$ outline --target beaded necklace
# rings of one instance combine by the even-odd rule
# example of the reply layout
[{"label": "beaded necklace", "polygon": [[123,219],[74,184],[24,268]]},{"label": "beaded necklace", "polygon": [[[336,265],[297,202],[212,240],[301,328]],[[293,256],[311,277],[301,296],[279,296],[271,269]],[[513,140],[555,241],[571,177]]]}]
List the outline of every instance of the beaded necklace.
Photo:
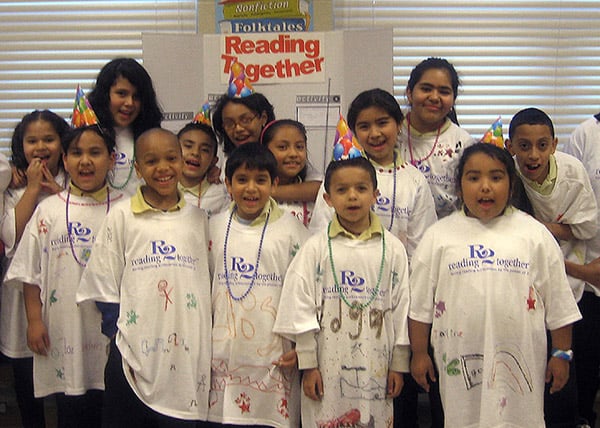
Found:
[{"label": "beaded necklace", "polygon": [[257,260],[255,266],[255,270],[249,286],[241,296],[234,296],[229,280],[229,275],[227,267],[227,249],[230,230],[232,219],[237,207],[233,207],[227,223],[224,245],[224,251],[223,262],[226,285],[231,298],[236,301],[242,301],[250,292],[254,286],[255,280],[258,272],[264,238],[271,212],[270,210],[268,211],[261,234],[257,254]]},{"label": "beaded necklace", "polygon": [[371,304],[379,293],[383,272],[385,257],[385,236],[383,226],[381,231],[382,253],[380,265],[376,285],[371,294],[369,301],[361,304],[356,301],[350,304],[343,292],[342,287],[340,287],[338,279],[335,273],[336,272],[334,264],[330,233],[331,221],[328,226],[327,234],[328,238],[328,248],[331,267],[335,285],[339,291],[339,295],[343,301],[351,310],[356,309],[361,310],[371,305]]},{"label": "beaded necklace", "polygon": [[116,185],[110,177],[108,177],[108,181],[111,187],[117,190],[121,190],[126,187],[129,182],[131,178],[134,167],[134,160],[135,158],[133,157],[130,163],[130,165],[128,175],[124,183],[120,185]]},{"label": "beaded necklace", "polygon": [[[73,238],[70,232],[69,223],[70,225],[69,218],[69,205],[71,192],[71,188],[69,186],[66,201],[66,211],[65,215],[66,219],[67,233],[71,251],[73,257],[76,262],[82,267],[86,268],[86,263],[79,260],[76,255],[74,247]],[[107,186],[106,213],[108,213],[110,208],[110,191]],[[84,251],[84,257],[86,254],[84,249]],[[89,258],[89,255],[86,256]]]},{"label": "beaded necklace", "polygon": [[406,115],[407,125],[408,130],[407,135],[410,157],[410,161],[412,165],[418,168],[420,164],[430,158],[434,152],[439,140],[440,135],[442,126],[443,126],[444,122],[441,123],[437,130],[437,133],[435,141],[432,147],[430,152],[424,158],[418,159],[413,159],[413,151],[411,139],[411,135],[410,114]]}]

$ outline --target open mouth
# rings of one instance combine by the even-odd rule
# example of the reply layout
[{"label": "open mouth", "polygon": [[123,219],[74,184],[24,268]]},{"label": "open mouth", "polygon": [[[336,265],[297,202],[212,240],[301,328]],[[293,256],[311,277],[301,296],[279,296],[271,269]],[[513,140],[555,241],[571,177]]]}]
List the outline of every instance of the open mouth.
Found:
[{"label": "open mouth", "polygon": [[185,159],[185,164],[192,167],[198,167],[200,166],[200,162],[198,160],[194,159],[187,159],[186,161]]}]

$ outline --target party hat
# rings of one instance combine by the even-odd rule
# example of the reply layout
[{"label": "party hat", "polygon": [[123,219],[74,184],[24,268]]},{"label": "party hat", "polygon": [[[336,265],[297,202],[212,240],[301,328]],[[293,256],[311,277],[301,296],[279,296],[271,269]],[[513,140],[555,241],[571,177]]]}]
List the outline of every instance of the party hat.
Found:
[{"label": "party hat", "polygon": [[200,110],[195,116],[192,121],[192,123],[207,124],[205,125],[211,126],[210,113],[210,104],[206,101],[202,106]]},{"label": "party hat", "polygon": [[89,126],[93,125],[98,124],[98,119],[95,113],[80,86],[78,84],[77,88],[73,112],[71,120],[71,127],[78,128],[84,126]]},{"label": "party hat", "polygon": [[333,153],[333,160],[336,161],[351,159],[363,156],[363,150],[356,138],[351,131],[342,115],[340,113],[340,118],[337,125]]},{"label": "party hat", "polygon": [[249,79],[246,75],[244,66],[240,62],[235,61],[231,66],[228,90],[228,95],[233,98],[243,98],[250,95],[254,93],[254,89]]},{"label": "party hat", "polygon": [[504,141],[502,129],[502,120],[500,115],[496,120],[488,129],[480,141],[481,142],[494,144],[502,149],[504,146]]}]

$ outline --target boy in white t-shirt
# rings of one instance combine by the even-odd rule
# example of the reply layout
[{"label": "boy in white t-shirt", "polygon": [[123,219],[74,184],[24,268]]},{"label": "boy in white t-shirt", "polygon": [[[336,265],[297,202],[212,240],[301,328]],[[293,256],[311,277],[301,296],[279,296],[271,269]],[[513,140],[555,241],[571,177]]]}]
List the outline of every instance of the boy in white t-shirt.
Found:
[{"label": "boy in white t-shirt", "polygon": [[[103,418],[103,426],[150,426],[158,423],[170,426],[196,426],[196,422],[207,417],[211,348],[210,335],[211,315],[208,258],[207,218],[204,211],[185,203],[182,193],[177,188],[183,165],[181,149],[175,134],[162,129],[152,129],[142,134],[136,142],[136,172],[145,182],[132,197],[113,207],[102,225],[93,248],[93,255],[83,276],[77,296],[79,302],[90,300],[98,302],[103,314],[103,329],[110,337],[116,333],[116,340],[112,341],[105,374],[106,385]],[[110,321],[118,312],[116,327]]]},{"label": "boy in white t-shirt", "polygon": [[186,201],[191,204],[200,207],[206,211],[209,217],[226,209],[231,201],[224,183],[210,183],[207,178],[207,172],[218,162],[217,151],[217,139],[212,129],[208,115],[208,106],[203,106],[203,110],[197,114],[193,121],[185,125],[177,134],[178,139],[182,148],[184,165],[179,187],[183,191]]},{"label": "boy in white t-shirt", "polygon": [[226,163],[226,184],[234,202],[228,210],[212,217],[210,223],[211,250],[210,259],[213,272],[213,328],[212,333],[213,347],[209,417],[210,421],[226,424],[295,428],[299,426],[299,384],[295,353],[289,340],[273,333],[273,326],[280,301],[280,295],[287,268],[298,249],[308,236],[308,231],[299,220],[280,208],[271,196],[276,183],[277,160],[266,147],[256,143],[247,143],[232,151]]},{"label": "boy in white t-shirt", "polygon": [[303,372],[302,425],[307,427],[324,426],[393,426],[393,399],[399,395],[404,384],[404,373],[409,371],[409,343],[407,330],[409,298],[407,253],[401,241],[389,232],[371,209],[377,198],[377,179],[375,169],[367,159],[359,157],[330,163],[325,174],[325,199],[336,213],[327,228],[313,235],[305,244],[288,269],[274,331],[295,341],[299,367]]},{"label": "boy in white t-shirt", "polygon": [[[513,156],[527,196],[531,204],[535,218],[546,226],[559,243],[563,254],[566,260],[581,264],[585,262],[587,241],[596,235],[598,211],[596,201],[589,178],[581,161],[570,155],[556,151],[557,142],[552,121],[546,113],[536,108],[526,108],[514,115],[509,125],[509,138],[506,143],[506,147]],[[546,392],[545,405],[546,422],[549,427],[569,425],[574,426],[577,421],[577,400],[575,376],[571,376],[568,385],[559,393],[551,396]],[[580,301],[584,291],[584,281],[569,275],[568,279],[576,301]],[[573,346],[575,353],[579,355],[577,338],[574,334]],[[572,372],[576,367],[573,363],[571,367]]]}]

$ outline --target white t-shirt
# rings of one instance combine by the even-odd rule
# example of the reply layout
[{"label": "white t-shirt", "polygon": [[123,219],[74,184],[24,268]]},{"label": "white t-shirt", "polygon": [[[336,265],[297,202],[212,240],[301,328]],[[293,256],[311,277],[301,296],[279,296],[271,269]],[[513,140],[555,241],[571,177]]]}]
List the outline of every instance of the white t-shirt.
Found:
[{"label": "white t-shirt", "polygon": [[120,304],[116,342],[123,358],[123,370],[129,384],[140,400],[158,413],[181,419],[206,419],[210,378],[210,364],[211,348],[210,331],[211,319],[208,256],[207,217],[204,211],[187,204],[179,210],[167,212],[150,210],[139,214],[132,213],[130,199],[112,207],[97,236],[90,261],[84,273],[77,296],[77,302],[89,300]]},{"label": "white t-shirt", "polygon": [[[570,140],[564,147],[565,152],[574,156],[582,162],[587,172],[597,203],[600,204],[600,122],[595,117],[591,117],[579,125],[572,134]],[[587,241],[587,246],[586,263],[600,257],[600,228],[594,238]],[[592,291],[598,296],[600,296],[600,290],[586,283],[586,291]],[[600,225],[600,212],[598,212],[598,221]]]},{"label": "white t-shirt", "polygon": [[205,185],[203,180],[202,187],[206,186],[204,192],[199,195],[201,186],[200,184],[192,188],[185,188],[181,185],[180,188],[183,192],[186,202],[191,205],[199,207],[206,211],[209,218],[213,215],[221,212],[227,209],[231,201],[231,199],[227,191],[225,184],[211,184]]},{"label": "white t-shirt", "polygon": [[308,235],[307,228],[285,211],[278,219],[269,219],[262,239],[264,224],[253,226],[243,224],[234,218],[230,220],[231,210],[212,216],[210,220],[211,252],[211,265],[213,269],[213,354],[209,417],[210,421],[232,424],[257,425],[294,428],[299,426],[299,398],[300,388],[297,369],[284,370],[272,365],[282,354],[292,349],[291,342],[272,332],[279,303],[281,290],[286,271],[292,259]]},{"label": "white t-shirt", "polygon": [[[575,238],[569,241],[559,241],[563,254],[566,259],[578,264],[584,264],[585,260],[587,240],[596,236],[597,230],[598,209],[589,178],[582,163],[572,156],[557,151],[554,155],[557,166],[557,177],[551,193],[547,195],[541,194],[534,189],[527,180],[522,180],[525,190],[534,210],[535,218],[547,222],[568,224]],[[584,281],[568,275],[569,282],[576,300],[580,300],[584,290]],[[518,170],[519,165],[515,162]]]},{"label": "white t-shirt", "polygon": [[[346,420],[349,426],[391,426],[393,417],[393,401],[386,398],[387,375],[389,370],[408,371],[408,343],[407,318],[409,302],[408,263],[405,249],[399,240],[385,230],[385,251],[380,234],[365,241],[352,239],[339,235],[331,239],[331,251],[333,255],[335,273],[332,269],[327,232],[322,231],[312,236],[304,245],[288,269],[274,331],[298,342],[297,349],[301,369],[318,367],[323,381],[323,397],[318,403],[301,394],[302,426],[336,426],[335,421]],[[311,346],[300,346],[299,338],[303,335],[313,341]],[[363,309],[351,309],[347,303],[365,305]],[[401,348],[405,348],[404,359],[398,353]],[[333,274],[337,277],[337,286]]]},{"label": "white t-shirt", "polygon": [[555,240],[543,225],[527,214],[509,208],[506,213],[485,224],[459,211],[439,221],[425,233],[412,259],[410,319],[431,325],[431,342],[439,372],[439,380],[446,427],[544,427],[543,403],[547,355],[546,332],[571,324],[581,318],[566,277],[562,254]]},{"label": "white t-shirt", "polygon": [[399,139],[399,148],[402,158],[416,166],[424,175],[428,181],[435,204],[438,218],[443,218],[459,208],[458,198],[456,193],[455,170],[463,150],[475,142],[469,133],[447,119],[438,138],[436,132],[420,134],[411,126],[409,142],[409,132],[406,119],[402,123],[402,128]]},{"label": "white t-shirt", "polygon": [[[414,167],[407,163],[397,165],[395,174],[392,166],[386,168],[373,163],[377,176],[379,195],[375,204],[372,208],[379,218],[386,229],[391,231],[393,235],[400,239],[405,246],[410,261],[412,254],[426,229],[437,220],[434,202],[427,182],[423,175]],[[334,209],[329,207],[323,198],[324,191],[324,183],[319,190],[313,216],[309,228],[312,233],[316,233],[326,229],[334,214]]]},{"label": "white t-shirt", "polygon": [[41,290],[42,319],[47,328],[50,344],[47,357],[34,353],[34,391],[36,397],[42,397],[55,393],[65,393],[69,395],[81,395],[90,389],[104,390],[104,368],[107,357],[108,339],[101,332],[101,315],[94,302],[76,303],[75,296],[81,276],[88,258],[99,227],[110,205],[124,198],[122,193],[110,192],[110,201],[99,202],[89,197],[70,195],[68,209],[66,205],[68,191],[64,190],[59,194],[48,197],[39,204],[25,229],[6,276],[6,284],[16,280],[16,286],[21,287],[23,283],[37,285]]},{"label": "white t-shirt", "polygon": [[109,183],[112,188],[119,190],[129,196],[131,196],[135,194],[139,185],[143,183],[142,179],[137,177],[134,165],[134,139],[132,130],[127,127],[114,127],[116,143],[116,160],[114,168],[109,174]]},{"label": "white t-shirt", "polygon": [[[21,287],[6,286],[2,285],[0,289],[0,352],[11,358],[26,358],[34,356],[27,346],[26,330],[28,326]],[[6,274],[18,243],[16,239],[16,228],[15,207],[25,192],[25,186],[17,189],[6,189],[4,193],[4,213],[1,226],[0,237],[5,246],[5,256],[2,261],[2,272]],[[54,179],[58,184],[66,185],[66,176],[61,170]],[[39,194],[38,203],[51,195],[44,193]]]}]

